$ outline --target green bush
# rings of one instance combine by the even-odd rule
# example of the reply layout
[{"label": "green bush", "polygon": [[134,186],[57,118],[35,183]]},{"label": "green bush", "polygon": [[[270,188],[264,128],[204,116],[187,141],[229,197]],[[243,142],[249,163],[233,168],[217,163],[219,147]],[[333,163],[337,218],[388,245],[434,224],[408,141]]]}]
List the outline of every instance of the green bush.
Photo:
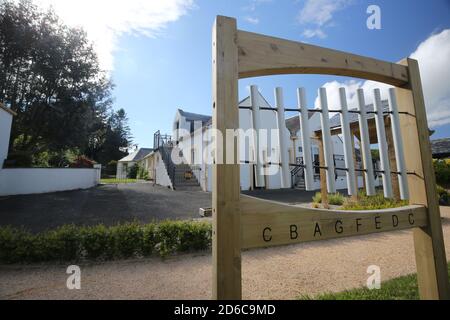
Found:
[{"label": "green bush", "polygon": [[434,159],[433,162],[435,172],[436,180],[437,183],[445,187],[449,187],[450,185],[450,161],[449,159],[443,160],[445,159]]},{"label": "green bush", "polygon": [[126,224],[119,225],[112,227],[111,231],[114,237],[114,249],[116,257],[125,258],[142,255],[142,243],[143,239],[142,234],[142,229],[140,225],[136,223],[128,223]]},{"label": "green bush", "polygon": [[85,227],[81,228],[81,246],[85,251],[81,254],[88,259],[109,259],[114,257],[114,239],[112,235],[111,229],[106,227],[103,225],[96,225],[98,226]]},{"label": "green bush", "polygon": [[444,188],[438,185],[437,187],[438,199],[440,205],[449,205],[450,203],[450,196],[447,190]]},{"label": "green bush", "polygon": [[129,168],[127,173],[127,177],[131,179],[136,179],[137,177],[139,167],[138,164],[135,164]]},{"label": "green bush", "polygon": [[[342,205],[344,202],[344,196],[338,192],[339,193],[329,194],[328,195],[328,203],[331,205]],[[318,192],[312,197],[313,203],[317,204],[322,202],[321,194],[322,193]]]},{"label": "green bush", "polygon": [[137,178],[140,179],[147,180],[149,179],[149,175],[147,170],[143,167],[142,166],[138,166],[137,174]]},{"label": "green bush", "polygon": [[88,259],[99,260],[106,260],[123,258],[149,256],[156,253],[162,256],[175,253],[210,249],[212,233],[210,223],[189,221],[165,221],[165,222],[141,225],[135,222],[108,227],[101,225],[86,227],[79,227],[68,225],[49,231],[37,234],[32,234],[24,230],[10,227],[0,227],[0,263],[21,263],[51,261],[76,261]]},{"label": "green bush", "polygon": [[377,192],[377,194],[373,196],[367,196],[363,190],[358,193],[358,200],[354,201],[348,198],[347,198],[345,203],[342,208],[345,210],[372,210],[392,208],[408,205],[408,201],[397,201],[393,199],[385,198],[382,192]]}]

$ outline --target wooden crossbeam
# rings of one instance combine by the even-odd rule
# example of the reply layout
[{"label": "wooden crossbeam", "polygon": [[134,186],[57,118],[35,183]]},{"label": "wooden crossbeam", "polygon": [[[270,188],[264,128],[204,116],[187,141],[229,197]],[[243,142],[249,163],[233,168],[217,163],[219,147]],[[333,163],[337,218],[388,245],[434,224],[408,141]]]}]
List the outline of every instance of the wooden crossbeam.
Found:
[{"label": "wooden crossbeam", "polygon": [[356,77],[387,83],[397,86],[405,86],[408,82],[408,71],[407,67],[397,64],[326,48],[249,32],[238,30],[237,37],[237,42],[239,58],[239,78],[253,77],[280,74],[327,74]]},{"label": "wooden crossbeam", "polygon": [[292,244],[302,242],[339,238],[419,227],[425,227],[427,223],[427,212],[425,206],[415,205],[391,209],[363,211],[354,211],[315,209],[292,205],[241,195],[240,203],[242,228],[242,248],[253,248]]}]

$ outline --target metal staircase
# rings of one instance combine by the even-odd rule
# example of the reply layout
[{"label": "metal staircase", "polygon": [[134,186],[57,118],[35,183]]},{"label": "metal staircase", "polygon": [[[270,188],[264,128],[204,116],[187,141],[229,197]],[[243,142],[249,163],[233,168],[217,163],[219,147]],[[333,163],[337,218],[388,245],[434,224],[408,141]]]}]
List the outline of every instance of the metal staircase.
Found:
[{"label": "metal staircase", "polygon": [[[166,168],[169,177],[172,183],[173,189],[182,190],[201,190],[200,185],[193,171],[193,169],[183,158],[182,164],[175,164],[172,160],[172,152],[174,148],[173,143],[170,136],[164,135],[160,135],[159,131],[155,132],[154,140],[155,150],[159,151]],[[181,150],[180,151],[180,157],[183,157]]]},{"label": "metal staircase", "polygon": [[[292,188],[302,190],[306,190],[305,182],[304,177],[304,168],[300,166],[295,166],[291,171],[291,184]],[[304,158],[300,157],[296,159],[297,164],[302,165],[303,163],[303,159]]]}]

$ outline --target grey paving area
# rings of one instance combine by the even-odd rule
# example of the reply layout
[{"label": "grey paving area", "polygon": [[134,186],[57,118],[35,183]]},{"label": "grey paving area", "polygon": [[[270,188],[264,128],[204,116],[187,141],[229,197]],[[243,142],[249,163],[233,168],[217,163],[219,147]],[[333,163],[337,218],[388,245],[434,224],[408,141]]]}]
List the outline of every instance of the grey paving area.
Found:
[{"label": "grey paving area", "polygon": [[91,225],[102,223],[106,225],[111,225],[123,222],[136,220],[140,222],[148,222],[169,219],[184,219],[199,218],[198,211],[200,207],[211,207],[211,194],[200,191],[175,191],[159,186],[154,186],[150,183],[135,183],[133,184],[103,185],[90,189],[34,195],[0,197],[0,225],[24,226],[28,230],[35,232],[51,229],[64,224]]}]

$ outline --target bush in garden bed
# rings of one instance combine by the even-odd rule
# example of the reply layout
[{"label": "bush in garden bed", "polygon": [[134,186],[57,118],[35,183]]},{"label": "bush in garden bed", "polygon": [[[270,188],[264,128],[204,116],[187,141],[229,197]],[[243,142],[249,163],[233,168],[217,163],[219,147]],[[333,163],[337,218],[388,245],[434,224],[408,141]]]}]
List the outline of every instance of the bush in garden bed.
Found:
[{"label": "bush in garden bed", "polygon": [[347,210],[375,210],[393,208],[404,206],[408,205],[408,201],[401,200],[397,201],[393,199],[385,198],[382,192],[378,191],[375,195],[371,196],[367,196],[364,191],[358,191],[358,200],[354,201],[349,198],[348,197],[342,209]]},{"label": "bush in garden bed", "polygon": [[146,224],[129,223],[108,227],[101,225],[85,227],[79,227],[72,225],[63,226],[56,229],[37,234],[32,234],[24,230],[10,227],[0,227],[0,263],[21,263],[53,261],[106,260],[122,258],[149,256],[155,254],[162,256],[175,253],[209,249],[211,245],[211,224],[206,222],[182,221],[164,221],[166,222]]},{"label": "bush in garden bed", "polygon": [[[328,204],[333,205],[342,205],[344,202],[344,196],[338,192],[336,193],[332,193],[328,194]],[[322,200],[321,192],[316,192],[316,193],[313,197],[313,203],[318,204],[319,204],[323,201]]]}]

